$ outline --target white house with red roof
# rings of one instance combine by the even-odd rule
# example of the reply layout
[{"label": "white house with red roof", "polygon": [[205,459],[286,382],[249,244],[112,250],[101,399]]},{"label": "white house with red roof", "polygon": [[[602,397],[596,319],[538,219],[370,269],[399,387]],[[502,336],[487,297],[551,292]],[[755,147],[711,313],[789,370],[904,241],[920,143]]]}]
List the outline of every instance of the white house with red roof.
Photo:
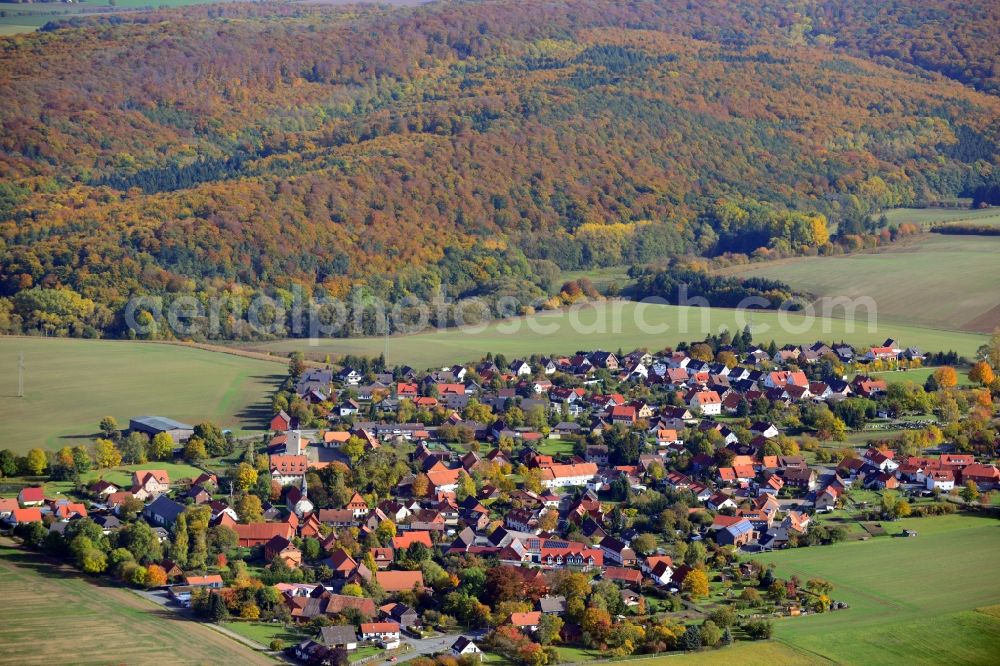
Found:
[{"label": "white house with red roof", "polygon": [[598,468],[594,463],[585,462],[573,464],[552,464],[541,469],[541,485],[548,489],[560,487],[577,486],[585,486],[597,476]]},{"label": "white house with red roof", "polygon": [[301,486],[304,479],[304,476],[309,467],[309,461],[307,456],[303,455],[272,455],[269,459],[271,478],[283,486],[293,485]]},{"label": "white house with red roof", "polygon": [[153,469],[148,470],[138,470],[133,472],[133,482],[131,490],[132,494],[137,498],[144,501],[151,498],[155,498],[169,491],[170,485],[169,475],[165,470]]},{"label": "white house with red roof", "polygon": [[938,490],[942,492],[948,492],[954,489],[955,485],[955,473],[951,470],[930,470],[925,475],[925,482],[927,490]]},{"label": "white house with red roof", "polygon": [[722,399],[716,391],[705,390],[701,391],[695,391],[688,397],[688,406],[692,409],[704,415],[717,415],[721,414]]},{"label": "white house with red roof", "polygon": [[23,487],[18,495],[18,503],[23,507],[35,507],[40,506],[45,502],[44,488],[39,486]]}]

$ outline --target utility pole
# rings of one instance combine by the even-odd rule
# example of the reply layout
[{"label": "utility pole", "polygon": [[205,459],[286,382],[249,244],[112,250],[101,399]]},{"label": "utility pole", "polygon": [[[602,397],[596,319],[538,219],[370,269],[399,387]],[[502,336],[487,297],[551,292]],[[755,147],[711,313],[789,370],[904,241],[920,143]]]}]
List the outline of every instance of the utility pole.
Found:
[{"label": "utility pole", "polygon": [[24,372],[25,368],[24,361],[24,352],[19,352],[18,371],[18,388],[17,397],[24,397]]},{"label": "utility pole", "polygon": [[[390,334],[389,325],[388,319],[387,318],[385,328],[385,336],[384,345],[385,345],[383,357],[384,363],[386,368],[390,367],[389,366],[389,338]],[[383,367],[383,372],[385,369]]]}]

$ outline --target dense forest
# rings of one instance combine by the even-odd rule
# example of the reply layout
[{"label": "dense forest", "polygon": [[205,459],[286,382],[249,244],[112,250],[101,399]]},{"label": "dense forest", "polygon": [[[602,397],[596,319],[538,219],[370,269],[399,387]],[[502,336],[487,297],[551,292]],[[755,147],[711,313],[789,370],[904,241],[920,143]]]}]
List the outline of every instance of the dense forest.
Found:
[{"label": "dense forest", "polygon": [[[880,209],[996,190],[1000,136],[997,59],[1000,10],[995,3],[715,0],[706,1],[494,0],[399,9],[239,3],[97,17],[47,25],[41,33],[0,39],[0,331],[125,336],[125,305],[131,295],[230,299],[218,337],[258,336],[228,315],[259,293],[289,304],[294,294],[365,299],[514,297],[527,307],[559,291],[561,270],[619,265],[664,265],[666,258],[727,255],[749,259],[807,253],[833,253],[859,246]],[[372,322],[361,317],[337,334],[375,333]],[[299,334],[278,321],[273,334]]]}]

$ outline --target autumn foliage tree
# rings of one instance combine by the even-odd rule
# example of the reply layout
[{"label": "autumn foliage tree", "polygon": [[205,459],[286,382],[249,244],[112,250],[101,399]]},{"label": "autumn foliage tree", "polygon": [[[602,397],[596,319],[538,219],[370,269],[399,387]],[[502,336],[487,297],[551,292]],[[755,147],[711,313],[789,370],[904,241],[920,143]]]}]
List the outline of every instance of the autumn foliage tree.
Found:
[{"label": "autumn foliage tree", "polygon": [[709,592],[709,585],[708,578],[705,572],[700,569],[693,569],[685,577],[681,587],[682,592],[688,595],[693,599],[698,599],[707,596]]},{"label": "autumn foliage tree", "polygon": [[151,564],[146,569],[146,585],[151,588],[164,586],[167,582],[167,574],[163,567],[157,564]]},{"label": "autumn foliage tree", "polygon": [[995,378],[993,368],[985,361],[978,361],[972,368],[969,373],[969,379],[984,386],[990,386],[993,382]]},{"label": "autumn foliage tree", "polygon": [[944,366],[937,369],[933,374],[934,379],[938,387],[945,389],[957,386],[958,382],[958,376],[956,370],[950,366]]},{"label": "autumn foliage tree", "polygon": [[[525,304],[554,299],[552,306],[596,294],[583,284],[559,286],[560,271],[733,253],[749,258],[835,252],[892,241],[893,231],[875,229],[871,217],[884,209],[990,186],[986,165],[996,163],[995,99],[998,77],[988,35],[998,33],[998,13],[980,3],[831,1],[766,7],[748,2],[718,3],[511,0],[395,11],[240,3],[217,7],[81,18],[96,28],[61,30],[58,21],[39,34],[7,41],[3,52],[5,132],[0,171],[0,333],[32,331],[63,335],[172,337],[167,320],[151,308],[134,313],[142,331],[125,327],[126,293],[150,293],[166,300],[230,297],[209,335],[242,340],[259,334],[235,313],[254,295],[290,297],[293,285],[309,296],[347,297],[356,289],[386,299],[515,295]],[[358,318],[335,334],[376,333],[372,322]],[[292,307],[283,316],[272,310],[279,333],[293,333]],[[455,310],[440,316],[454,324]]]}]

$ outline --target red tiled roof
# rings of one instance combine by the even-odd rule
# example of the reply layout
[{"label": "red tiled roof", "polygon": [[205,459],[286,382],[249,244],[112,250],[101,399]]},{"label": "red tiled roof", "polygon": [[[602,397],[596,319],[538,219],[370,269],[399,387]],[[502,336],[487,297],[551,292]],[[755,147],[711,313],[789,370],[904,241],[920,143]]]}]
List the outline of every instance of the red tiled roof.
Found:
[{"label": "red tiled roof", "polygon": [[642,579],[642,574],[638,570],[629,568],[611,566],[606,568],[604,573],[604,577],[611,580],[616,580],[625,581],[631,583],[640,583]]},{"label": "red tiled roof", "polygon": [[12,511],[12,517],[15,523],[42,522],[42,517],[40,509],[36,507],[30,508],[17,508]]},{"label": "red tiled roof", "polygon": [[375,574],[377,581],[385,592],[399,592],[411,590],[414,586],[423,587],[424,583],[421,571],[380,571]]},{"label": "red tiled roof", "polygon": [[164,470],[152,469],[150,470],[141,470],[134,472],[135,477],[138,484],[141,487],[145,486],[148,481],[152,478],[160,484],[169,485],[169,474]]},{"label": "red tiled roof", "polygon": [[26,487],[22,488],[19,494],[19,500],[22,502],[39,502],[44,501],[44,488],[39,486],[37,487]]},{"label": "red tiled roof", "polygon": [[270,466],[272,470],[276,470],[281,474],[303,474],[307,471],[309,464],[308,457],[303,455],[272,455],[270,458]]},{"label": "red tiled roof", "polygon": [[400,632],[400,625],[393,621],[384,621],[386,622],[362,623],[360,626],[362,634],[389,633]]},{"label": "red tiled roof", "polygon": [[518,612],[512,613],[509,619],[509,623],[514,626],[518,627],[537,626],[540,622],[542,613],[539,611],[533,611],[531,612]]},{"label": "red tiled roof", "polygon": [[542,469],[542,480],[551,480],[559,478],[586,477],[592,477],[596,475],[598,471],[598,466],[594,463],[579,463],[575,464],[554,464]]},{"label": "red tiled roof", "polygon": [[275,536],[282,536],[290,539],[294,534],[294,529],[287,523],[251,523],[249,524],[237,524],[231,527],[237,532],[241,545],[247,545],[241,542],[251,542],[249,545],[259,544],[265,543]]},{"label": "red tiled roof", "polygon": [[429,548],[432,547],[431,537],[429,532],[424,530],[411,531],[403,532],[393,538],[392,541],[393,548],[398,550],[405,549],[415,543],[421,543]]}]

